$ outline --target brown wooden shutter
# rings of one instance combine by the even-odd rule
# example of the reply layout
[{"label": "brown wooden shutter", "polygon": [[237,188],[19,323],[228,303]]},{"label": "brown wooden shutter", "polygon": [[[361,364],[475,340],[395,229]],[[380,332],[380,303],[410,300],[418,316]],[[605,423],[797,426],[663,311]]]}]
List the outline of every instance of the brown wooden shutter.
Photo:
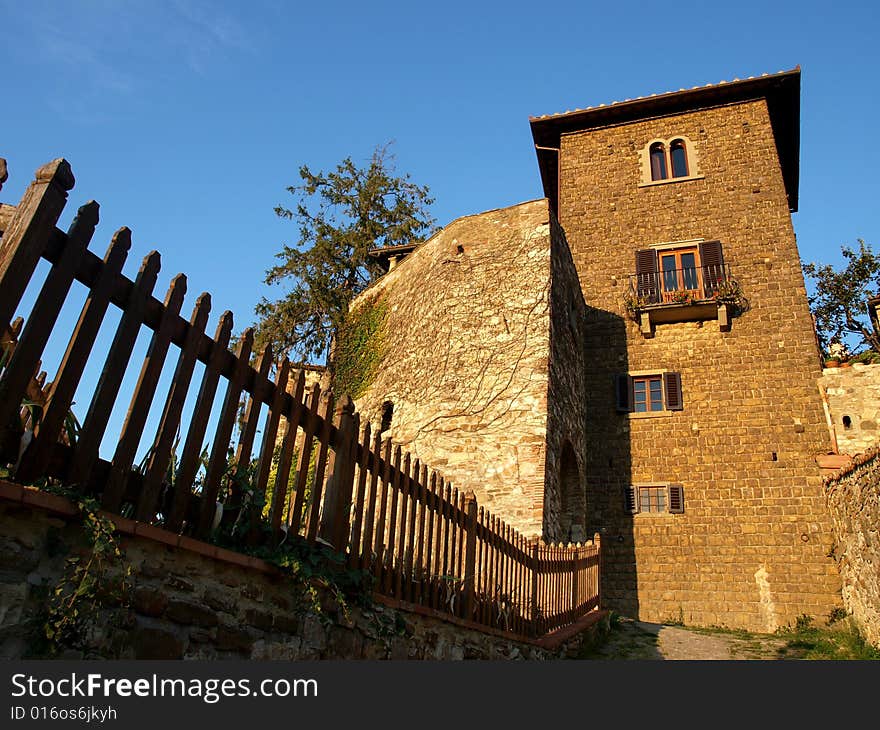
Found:
[{"label": "brown wooden shutter", "polygon": [[705,241],[699,245],[700,253],[700,260],[703,272],[703,278],[704,292],[707,297],[712,296],[717,288],[719,282],[726,279],[722,246],[721,241]]},{"label": "brown wooden shutter", "polygon": [[679,484],[670,484],[668,487],[668,509],[669,513],[678,514],[684,513],[683,490],[683,486]]},{"label": "brown wooden shutter", "polygon": [[624,505],[626,513],[634,514],[640,512],[640,507],[638,497],[638,489],[634,486],[631,485],[624,488]]},{"label": "brown wooden shutter", "polygon": [[659,302],[659,271],[657,255],[653,249],[636,250],[636,269],[637,291],[638,296],[646,298],[650,304]]},{"label": "brown wooden shutter", "polygon": [[683,410],[681,379],[680,373],[674,372],[668,372],[663,374],[663,379],[665,392],[666,410]]},{"label": "brown wooden shutter", "polygon": [[632,410],[633,398],[633,391],[632,378],[625,374],[616,376],[617,412],[629,412]]}]

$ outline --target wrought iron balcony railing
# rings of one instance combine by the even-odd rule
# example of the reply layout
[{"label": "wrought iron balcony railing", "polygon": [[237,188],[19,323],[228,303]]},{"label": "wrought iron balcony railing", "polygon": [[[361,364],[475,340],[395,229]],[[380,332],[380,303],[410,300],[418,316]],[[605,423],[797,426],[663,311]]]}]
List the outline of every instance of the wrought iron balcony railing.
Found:
[{"label": "wrought iron balcony railing", "polygon": [[729,267],[725,265],[709,265],[677,269],[668,269],[656,272],[635,274],[629,277],[629,288],[631,298],[643,306],[670,304],[684,304],[702,302],[713,300],[726,282],[731,281]]}]

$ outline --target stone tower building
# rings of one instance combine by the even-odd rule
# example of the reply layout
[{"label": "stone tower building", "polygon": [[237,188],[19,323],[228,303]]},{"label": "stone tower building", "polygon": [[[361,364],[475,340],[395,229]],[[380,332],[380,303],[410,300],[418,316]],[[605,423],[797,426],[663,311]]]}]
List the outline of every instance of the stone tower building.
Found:
[{"label": "stone tower building", "polygon": [[[579,539],[596,531],[603,535],[603,604],[638,618],[771,631],[804,614],[822,616],[840,603],[839,578],[829,553],[833,538],[816,457],[831,446],[817,382],[821,371],[790,214],[797,209],[800,70],[786,72],[531,119],[546,200],[455,222],[404,260],[361,299],[394,290],[383,367],[358,402],[369,416],[398,396],[400,419],[389,421],[392,436],[425,447],[425,462],[458,466],[458,486],[470,488],[516,526],[549,539]],[[451,379],[463,387],[481,382],[481,401],[506,414],[494,431],[467,417],[433,443],[424,437],[425,424],[453,423],[447,395]],[[410,337],[397,337],[404,325],[421,333],[447,321],[443,342],[421,347]],[[438,361],[445,363],[443,397],[423,398],[405,395],[438,383]],[[530,301],[542,302],[525,321],[514,314]],[[460,354],[450,372],[449,341]],[[408,302],[407,318],[393,319]],[[478,452],[480,468],[469,473]]]}]

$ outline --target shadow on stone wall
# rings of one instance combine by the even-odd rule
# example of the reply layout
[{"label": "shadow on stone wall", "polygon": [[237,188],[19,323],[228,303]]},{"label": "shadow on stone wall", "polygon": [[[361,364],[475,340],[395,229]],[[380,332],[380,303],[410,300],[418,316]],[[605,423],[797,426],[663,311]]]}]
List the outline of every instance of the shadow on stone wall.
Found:
[{"label": "shadow on stone wall", "polygon": [[601,586],[602,606],[627,616],[637,617],[639,609],[632,515],[625,509],[625,491],[632,483],[632,460],[629,421],[626,415],[617,413],[616,376],[629,370],[627,347],[626,321],[616,314],[587,306],[584,330],[587,400],[585,413],[587,444],[586,478],[587,484],[587,534],[600,533],[602,542],[603,562]]}]

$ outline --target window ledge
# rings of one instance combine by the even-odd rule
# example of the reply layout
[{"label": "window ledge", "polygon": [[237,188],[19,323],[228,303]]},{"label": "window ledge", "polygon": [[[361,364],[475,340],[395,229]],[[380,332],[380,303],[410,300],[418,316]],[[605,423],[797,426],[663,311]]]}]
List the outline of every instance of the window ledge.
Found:
[{"label": "window ledge", "polygon": [[674,411],[666,410],[660,411],[630,412],[626,414],[630,419],[659,418],[673,416]]},{"label": "window ledge", "polygon": [[686,176],[671,178],[660,180],[655,180],[638,183],[638,188],[649,187],[673,183],[683,182],[695,180],[704,179],[705,175],[693,175],[689,176]]}]

